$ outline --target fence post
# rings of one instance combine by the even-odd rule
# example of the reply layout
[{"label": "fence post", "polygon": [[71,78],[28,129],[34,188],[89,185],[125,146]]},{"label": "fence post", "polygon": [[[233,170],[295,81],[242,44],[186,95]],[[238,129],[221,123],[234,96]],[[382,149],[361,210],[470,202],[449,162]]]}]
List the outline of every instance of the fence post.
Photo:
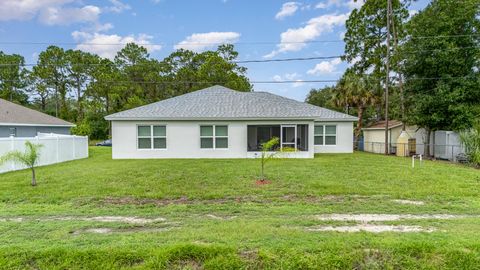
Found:
[{"label": "fence post", "polygon": [[72,146],[73,152],[73,156],[72,154],[74,160],[75,158],[76,149],[75,151],[76,137],[76,135],[73,135],[72,139],[73,143],[73,148]]},{"label": "fence post", "polygon": [[88,136],[85,136],[84,138],[86,141],[86,157],[89,157],[89,140]]},{"label": "fence post", "polygon": [[[36,137],[35,135],[35,140],[37,145],[41,144],[40,143],[40,140],[38,136],[38,132]],[[41,161],[40,163],[39,161],[37,165],[41,165]],[[40,152],[40,158],[42,156]]]},{"label": "fence post", "polygon": [[56,161],[58,164],[59,160],[59,137],[57,134],[56,139]]},{"label": "fence post", "polygon": [[[10,147],[11,149],[9,150],[14,151],[15,149],[14,140],[14,136],[11,135],[10,137],[11,147]],[[11,166],[12,170],[15,170],[16,169],[15,162],[13,161],[11,161]]]}]

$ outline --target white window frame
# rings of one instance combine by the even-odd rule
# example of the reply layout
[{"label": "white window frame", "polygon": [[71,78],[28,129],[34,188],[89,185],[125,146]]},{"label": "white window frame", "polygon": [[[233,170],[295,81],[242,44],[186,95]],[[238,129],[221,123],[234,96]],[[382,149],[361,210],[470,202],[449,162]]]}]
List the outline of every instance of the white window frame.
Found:
[{"label": "white window frame", "polygon": [[[199,124],[200,138],[199,142],[200,144],[199,146],[201,150],[228,150],[229,148],[229,133],[230,135],[229,129],[229,125],[225,124],[202,124],[200,126]],[[227,147],[225,148],[217,148],[216,145],[216,139],[218,138],[226,138],[227,140]],[[227,136],[217,136],[216,133],[216,127],[219,126],[225,126],[227,129]],[[212,148],[202,148],[201,142],[202,138],[211,138],[212,140]],[[212,128],[212,135],[210,136],[202,136],[201,133],[201,128],[204,127],[209,127],[211,126]]]},{"label": "white window frame", "polygon": [[[283,147],[290,147],[295,149],[296,152],[297,150],[297,125],[295,124],[286,124],[280,126],[280,146],[283,151]],[[294,128],[294,142],[283,142],[284,137],[283,139],[284,133],[283,135],[283,130],[284,126],[286,128]],[[293,146],[293,147],[291,146],[292,144]]]},{"label": "white window frame", "polygon": [[[167,125],[163,124],[137,124],[136,127],[136,138],[137,138],[136,142],[136,146],[137,150],[144,151],[148,151],[153,150],[157,151],[158,150],[166,150],[167,148]],[[139,148],[139,139],[142,138],[147,138],[151,140],[151,144],[150,148]],[[156,139],[157,138],[164,138],[165,140],[165,148],[154,148],[154,139]],[[165,127],[165,136],[154,136],[154,135],[153,131],[154,127]],[[139,136],[138,131],[139,127],[150,127],[150,135],[148,136]]]},{"label": "white window frame", "polygon": [[[336,146],[337,144],[337,140],[338,132],[337,125],[333,124],[320,124],[322,125],[315,124],[314,127],[314,145],[317,146]],[[335,144],[325,144],[326,138],[326,136],[333,137],[331,136],[335,136]],[[334,126],[335,128],[335,134],[326,134],[326,126]],[[317,137],[318,136],[322,136],[322,143],[320,144],[315,144],[315,137]],[[320,134],[315,134],[315,128],[317,127],[321,127],[322,129],[322,133]]]}]

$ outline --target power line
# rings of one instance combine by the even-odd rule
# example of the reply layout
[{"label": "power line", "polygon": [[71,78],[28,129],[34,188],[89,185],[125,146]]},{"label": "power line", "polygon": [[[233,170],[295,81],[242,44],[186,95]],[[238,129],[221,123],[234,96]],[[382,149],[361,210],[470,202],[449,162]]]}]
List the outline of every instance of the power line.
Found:
[{"label": "power line", "polygon": [[[226,81],[152,81],[118,80],[101,80],[87,79],[86,82],[95,83],[117,84],[122,83],[127,83],[150,84],[213,84],[224,84]],[[249,81],[250,83],[255,84],[278,84],[301,83],[324,83],[339,82],[341,79],[326,79],[322,80],[265,80]],[[478,79],[479,77],[468,75],[467,76],[447,77],[414,77],[406,80],[438,80],[461,79]],[[0,80],[0,82],[21,82],[18,80]],[[380,78],[372,78],[368,80],[376,81],[380,81]],[[390,77],[390,79],[394,79],[396,77]]]},{"label": "power line", "polygon": [[[41,41],[37,42],[31,41],[0,41],[0,45],[78,45],[101,46],[124,46],[129,43],[133,43],[135,42],[111,43],[82,42],[47,42]],[[332,39],[330,40],[316,40],[294,41],[256,41],[236,42],[231,44],[238,45],[265,45],[298,44],[321,43],[340,43],[345,41],[341,39]],[[135,43],[136,45],[143,46],[159,46],[171,45],[194,46],[200,46],[217,45],[228,44],[228,42],[196,42],[174,43],[168,42],[170,43]],[[473,37],[480,37],[480,34],[459,34],[457,35],[447,35],[425,36],[407,36],[408,38],[415,39],[444,38],[450,38]],[[376,38],[372,38],[372,40],[376,40]]]},{"label": "power line", "polygon": [[[283,62],[300,61],[325,60],[332,59],[342,58],[344,55],[336,55],[334,56],[322,56],[304,57],[290,58],[268,59],[242,60],[235,60],[230,62],[240,64],[257,63]],[[468,46],[466,47],[442,48],[425,50],[407,51],[402,51],[403,54],[415,54],[421,52],[437,52],[439,53],[447,51],[452,51],[472,49],[480,49],[480,46]],[[62,64],[57,64],[53,63],[51,64],[42,64],[41,66],[106,66],[110,63],[102,64],[104,63],[86,63]],[[17,63],[0,63],[0,67],[17,66],[33,66],[40,66],[38,63],[23,63],[25,64]],[[136,66],[149,65],[151,63],[137,63]],[[131,66],[130,64],[125,66]],[[342,62],[347,62],[346,60]]]},{"label": "power line", "polygon": [[[322,60],[342,58],[342,55],[337,55],[335,56],[329,56],[307,57],[292,58],[274,59],[248,60],[238,60],[230,61],[233,63],[243,64],[246,63],[259,63],[278,62],[301,61]],[[69,66],[105,66],[109,64],[87,63],[75,63],[67,65]],[[40,66],[40,65],[33,63],[18,64],[12,63],[7,63],[5,64],[0,64],[0,67],[9,66]],[[41,66],[68,66],[65,64],[42,64]],[[150,65],[150,63],[138,63],[134,65],[140,66],[145,65]]]}]

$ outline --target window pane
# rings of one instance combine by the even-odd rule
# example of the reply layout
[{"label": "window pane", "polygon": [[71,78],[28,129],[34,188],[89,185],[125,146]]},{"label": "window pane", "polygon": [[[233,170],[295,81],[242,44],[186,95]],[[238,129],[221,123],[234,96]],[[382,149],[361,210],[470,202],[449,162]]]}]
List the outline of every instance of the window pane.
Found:
[{"label": "window pane", "polygon": [[201,148],[213,148],[213,138],[201,138]]},{"label": "window pane", "polygon": [[315,126],[314,129],[314,134],[318,135],[322,135],[323,133],[323,126]]},{"label": "window pane", "polygon": [[151,147],[151,139],[149,138],[139,138],[138,141],[138,148],[141,149],[150,149]]},{"label": "window pane", "polygon": [[325,145],[335,145],[336,143],[336,136],[325,136]]},{"label": "window pane", "polygon": [[228,139],[226,138],[216,138],[216,148],[228,148]]},{"label": "window pane", "polygon": [[201,136],[213,136],[213,126],[202,126],[200,127],[201,131]]},{"label": "window pane", "polygon": [[314,139],[314,144],[317,145],[323,145],[323,136],[315,136]]},{"label": "window pane", "polygon": [[149,126],[138,126],[138,136],[151,136],[151,127]]},{"label": "window pane", "polygon": [[154,126],[153,129],[153,136],[166,136],[166,127],[164,126]]},{"label": "window pane", "polygon": [[325,126],[325,134],[331,135],[335,135],[336,133],[336,126],[332,125],[334,126],[331,125],[329,126]]},{"label": "window pane", "polygon": [[215,136],[228,136],[228,127],[226,126],[215,126]]},{"label": "window pane", "polygon": [[155,138],[153,139],[154,141],[154,148],[157,149],[165,149],[166,147],[166,138]]}]

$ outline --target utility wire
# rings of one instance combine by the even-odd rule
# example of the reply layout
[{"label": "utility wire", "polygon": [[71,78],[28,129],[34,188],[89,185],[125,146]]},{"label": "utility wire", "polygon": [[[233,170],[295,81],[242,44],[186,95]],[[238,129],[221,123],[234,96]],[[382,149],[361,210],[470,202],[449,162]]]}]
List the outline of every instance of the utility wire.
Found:
[{"label": "utility wire", "polygon": [[[222,84],[226,81],[149,81],[127,80],[100,80],[88,79],[84,82],[97,83],[104,83],[108,84],[123,83],[153,84]],[[253,84],[277,84],[300,83],[323,83],[338,82],[342,79],[326,79],[322,80],[271,80],[273,81],[265,80],[248,81]],[[414,77],[406,80],[433,80],[466,79],[478,79],[480,78],[477,76],[466,75],[468,76],[446,77]],[[0,82],[21,82],[18,80],[0,80]],[[377,78],[372,78],[368,80],[375,81],[380,81],[383,79]],[[395,79],[395,77],[390,77],[391,79]]]},{"label": "utility wire", "polygon": [[[79,45],[102,46],[122,46],[135,42],[113,43],[106,43],[84,42],[45,42],[41,41],[39,42],[23,41],[0,41],[0,45]],[[231,44],[238,45],[255,45],[298,44],[321,43],[340,43],[345,41],[341,39],[333,39],[331,40],[317,40],[295,41],[280,41],[276,42],[272,41],[265,41],[237,42]],[[407,38],[416,39],[454,38],[469,37],[480,37],[480,34],[460,34],[456,35],[448,35],[426,36],[407,36]],[[187,42],[179,44],[185,46],[193,46],[197,45],[199,46],[228,44],[228,42]],[[135,43],[136,45],[145,46],[154,46],[159,45],[163,46],[168,45],[179,45],[178,43]],[[376,38],[372,38],[372,40],[376,40]]]},{"label": "utility wire", "polygon": [[[234,60],[230,63],[244,64],[253,63],[260,63],[283,62],[301,61],[324,60],[342,58],[344,55],[336,55],[334,56],[325,56],[303,57],[291,58],[269,59],[241,60]],[[17,63],[0,63],[0,67],[17,66],[66,66],[106,66],[110,64],[86,63],[62,64],[54,64],[56,63],[48,64],[28,63],[23,64]],[[472,49],[480,49],[480,46],[466,46],[468,47],[445,48],[432,49],[428,50],[406,51],[401,52],[404,54],[415,54],[421,52],[437,52],[439,53],[447,51],[452,51]],[[136,66],[151,65],[150,63],[137,63]],[[125,65],[128,66],[133,66],[131,65]],[[347,62],[346,60],[342,62]]]}]

